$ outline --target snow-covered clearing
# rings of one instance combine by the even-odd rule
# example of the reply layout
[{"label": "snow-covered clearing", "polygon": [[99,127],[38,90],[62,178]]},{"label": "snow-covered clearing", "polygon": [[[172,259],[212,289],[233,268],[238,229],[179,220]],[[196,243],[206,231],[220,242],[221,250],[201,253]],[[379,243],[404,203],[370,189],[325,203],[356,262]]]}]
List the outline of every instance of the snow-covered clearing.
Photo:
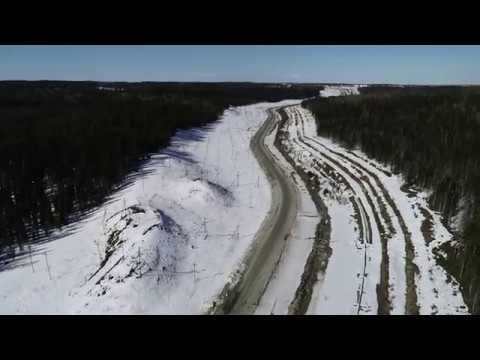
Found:
[{"label": "snow-covered clearing", "polygon": [[[401,314],[415,311],[416,302],[419,314],[446,314],[465,313],[466,309],[458,285],[435,260],[434,251],[440,244],[451,239],[451,235],[442,224],[440,215],[429,209],[425,193],[411,190],[407,193],[401,190],[403,183],[401,176],[392,174],[390,169],[368,158],[358,150],[349,151],[330,140],[317,135],[316,122],[309,111],[298,106],[286,108],[289,119],[287,124],[291,157],[297,162],[320,178],[321,197],[328,208],[332,229],[330,243],[332,253],[325,273],[317,284],[309,309],[309,313],[322,314],[375,314],[381,310],[393,314]],[[421,230],[427,215],[434,240],[429,243]],[[418,271],[407,271],[407,262],[417,267]],[[408,258],[407,249],[410,243],[413,248],[412,259]]]},{"label": "snow-covered clearing", "polygon": [[270,207],[271,195],[268,181],[249,148],[251,138],[267,117],[266,110],[271,107],[298,103],[298,100],[275,103],[264,103],[227,109],[219,121],[206,128],[178,132],[169,148],[153,158],[143,169],[147,174],[138,178],[128,187],[113,195],[109,201],[68,232],[56,234],[65,236],[34,249],[36,253],[22,265],[0,273],[0,312],[4,314],[107,313],[130,314],[169,313],[183,314],[202,313],[223,287],[241,267],[242,258],[250,246],[256,232]]},{"label": "snow-covered clearing", "polygon": [[[302,131],[306,130],[300,114],[301,107],[286,108],[289,121],[284,125],[289,135],[288,152],[295,161],[308,172],[316,174],[320,179],[321,197],[328,208],[331,219],[331,229],[330,245],[332,249],[332,254],[323,281],[317,282],[317,287],[321,284],[325,291],[321,295],[315,290],[309,310],[313,313],[354,314],[360,311],[365,312],[376,312],[376,285],[379,281],[380,239],[375,227],[371,227],[365,219],[374,217],[371,212],[362,215],[363,232],[365,239],[360,238],[354,222],[353,207],[349,199],[353,196],[360,196],[362,203],[367,203],[363,194],[359,188],[358,184],[353,184],[354,189],[348,189],[346,184],[335,176],[346,176],[340,172],[334,176],[327,176],[328,169],[323,169],[315,162],[322,159],[309,146],[304,144],[304,136]],[[363,290],[361,306],[359,310],[360,299],[358,294]],[[368,274],[367,278],[363,276],[364,272]],[[316,308],[311,309],[314,303]],[[333,168],[332,164],[328,164]]]}]

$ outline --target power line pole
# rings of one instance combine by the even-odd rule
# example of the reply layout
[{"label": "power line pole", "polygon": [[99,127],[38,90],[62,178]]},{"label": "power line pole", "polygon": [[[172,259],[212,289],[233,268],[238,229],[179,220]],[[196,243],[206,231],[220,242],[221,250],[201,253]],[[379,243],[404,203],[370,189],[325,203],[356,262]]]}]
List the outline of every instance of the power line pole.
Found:
[{"label": "power line pole", "polygon": [[193,271],[194,283],[196,283],[196,263],[193,263]]},{"label": "power line pole", "polygon": [[48,273],[49,275],[50,280],[52,280],[52,278],[49,265],[48,260],[47,254],[48,253],[44,252],[45,259]]},{"label": "power line pole", "polygon": [[29,243],[29,253],[31,265],[33,273],[35,273],[35,269],[34,268],[32,255],[31,250],[31,246]]}]

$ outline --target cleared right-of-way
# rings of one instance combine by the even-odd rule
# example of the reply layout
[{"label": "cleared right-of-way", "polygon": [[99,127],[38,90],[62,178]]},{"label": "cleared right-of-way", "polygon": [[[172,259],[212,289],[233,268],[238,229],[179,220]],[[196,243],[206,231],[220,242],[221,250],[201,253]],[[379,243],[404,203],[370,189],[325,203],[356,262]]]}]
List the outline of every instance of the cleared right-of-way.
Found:
[{"label": "cleared right-of-way", "polygon": [[329,139],[318,135],[317,122],[308,110],[298,104],[269,110],[267,119],[251,141],[251,149],[268,178],[272,188],[272,201],[270,211],[257,232],[252,246],[244,260],[243,267],[225,287],[209,313],[218,314],[444,314],[468,314],[458,283],[437,263],[436,248],[453,237],[443,225],[441,215],[429,208],[426,193],[406,187],[400,175],[392,173],[389,168],[366,156],[359,150],[347,149]]}]

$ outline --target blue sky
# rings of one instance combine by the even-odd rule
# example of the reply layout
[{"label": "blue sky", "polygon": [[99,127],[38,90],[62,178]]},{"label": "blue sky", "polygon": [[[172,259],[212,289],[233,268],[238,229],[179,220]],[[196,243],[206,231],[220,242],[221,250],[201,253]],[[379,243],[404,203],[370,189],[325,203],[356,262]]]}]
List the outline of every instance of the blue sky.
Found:
[{"label": "blue sky", "polygon": [[54,80],[140,81],[245,81],[268,82],[336,82],[369,83],[430,84],[480,84],[480,46],[270,46],[266,45],[250,46],[197,46],[0,46],[0,80],[22,79],[27,80],[49,79]]}]

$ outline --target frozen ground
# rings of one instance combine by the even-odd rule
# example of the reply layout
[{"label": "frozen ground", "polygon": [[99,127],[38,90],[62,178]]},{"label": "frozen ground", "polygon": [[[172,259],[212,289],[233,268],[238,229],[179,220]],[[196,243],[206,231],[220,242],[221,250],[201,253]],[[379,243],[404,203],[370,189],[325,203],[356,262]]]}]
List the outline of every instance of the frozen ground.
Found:
[{"label": "frozen ground", "polygon": [[434,253],[440,244],[451,239],[451,235],[442,224],[440,215],[429,209],[425,193],[409,189],[402,191],[403,179],[398,175],[392,174],[390,169],[368,158],[359,151],[349,151],[330,140],[317,135],[316,124],[310,112],[297,105],[286,109],[289,119],[285,126],[289,136],[287,143],[292,158],[300,165],[317,176],[320,182],[321,196],[328,208],[332,229],[330,241],[332,252],[326,272],[319,277],[308,312],[318,314],[374,314],[378,312],[396,314],[412,313],[429,314],[454,314],[467,312],[457,282],[437,264]]},{"label": "frozen ground", "polygon": [[320,219],[314,204],[302,180],[295,170],[284,158],[274,145],[275,136],[278,130],[278,125],[279,117],[276,113],[277,116],[275,129],[265,139],[265,143],[287,174],[292,177],[297,188],[297,198],[298,198],[296,219],[290,235],[285,243],[280,259],[266,290],[256,310],[255,314],[270,314],[283,315],[288,314],[289,307],[293,299],[302,275],[307,258],[311,251],[316,227]]},{"label": "frozen ground", "polygon": [[63,237],[34,249],[34,255],[21,266],[0,273],[0,313],[7,314],[105,313],[128,314],[171,313],[202,313],[222,288],[241,266],[242,260],[270,206],[270,186],[249,148],[250,139],[266,118],[266,110],[272,106],[287,105],[298,101],[285,101],[277,104],[264,103],[228,109],[219,121],[204,129],[178,132],[170,147],[154,158],[144,169],[148,174],[135,180],[132,185],[113,195],[110,201],[92,214]]}]

